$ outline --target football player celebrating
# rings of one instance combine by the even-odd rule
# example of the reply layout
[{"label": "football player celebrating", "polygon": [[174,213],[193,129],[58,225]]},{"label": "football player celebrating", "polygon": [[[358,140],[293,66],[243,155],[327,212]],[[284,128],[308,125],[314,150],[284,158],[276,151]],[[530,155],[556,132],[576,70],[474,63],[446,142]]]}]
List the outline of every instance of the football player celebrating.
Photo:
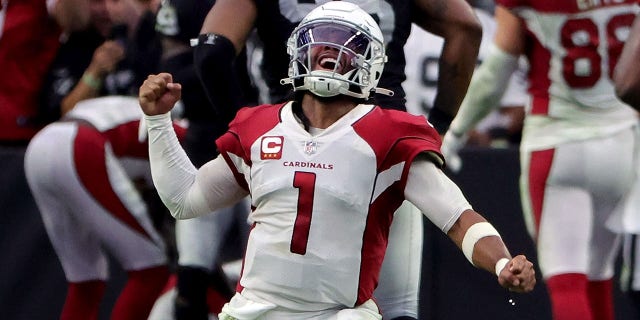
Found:
[{"label": "football player celebrating", "polygon": [[219,319],[382,319],[381,312],[372,298],[384,256],[394,211],[406,199],[418,208],[459,246],[472,264],[496,274],[501,285],[516,292],[530,292],[536,283],[533,264],[521,255],[512,258],[495,228],[471,207],[459,189],[441,170],[444,163],[439,150],[440,136],[422,117],[363,103],[375,91],[387,58],[381,30],[373,18],[357,6],[348,2],[334,1],[321,6],[309,13],[292,33],[286,46],[291,58],[288,78],[282,81],[293,86],[296,98],[285,103],[241,109],[225,134],[216,141],[221,155],[196,171],[176,139],[167,114],[180,97],[181,85],[173,82],[170,74],[151,75],[141,87],[139,99],[148,126],[152,175],[160,195],[174,217],[184,219],[203,215],[250,195],[253,209],[250,215],[252,226],[245,255],[242,273],[235,296],[223,308]]}]

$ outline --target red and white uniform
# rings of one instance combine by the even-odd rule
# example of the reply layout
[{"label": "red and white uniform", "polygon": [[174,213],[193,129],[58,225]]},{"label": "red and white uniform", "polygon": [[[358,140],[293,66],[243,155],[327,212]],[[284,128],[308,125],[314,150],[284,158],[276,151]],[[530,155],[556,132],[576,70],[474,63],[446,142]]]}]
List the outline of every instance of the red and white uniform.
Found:
[{"label": "red and white uniform", "polygon": [[616,98],[611,76],[632,22],[639,11],[638,0],[592,1],[558,1],[498,0],[499,4],[511,9],[523,19],[529,35],[527,45],[531,47],[526,53],[531,65],[529,74],[531,101],[528,107],[523,136],[523,150],[528,151],[547,149],[563,143],[608,136],[637,124],[637,113]]},{"label": "red and white uniform", "polygon": [[407,199],[417,206],[429,219],[446,232],[464,210],[471,208],[460,191],[435,164],[420,154],[428,153],[439,160],[439,136],[423,117],[392,110],[384,110],[372,105],[359,105],[328,128],[305,131],[293,113],[290,103],[282,105],[267,105],[240,110],[228,132],[217,141],[221,156],[195,171],[173,137],[166,115],[148,117],[152,174],[160,195],[175,217],[184,218],[205,214],[250,194],[253,209],[249,218],[253,225],[248,242],[241,279],[235,296],[222,312],[237,317],[242,312],[253,311],[251,318],[260,316],[264,319],[342,319],[341,308],[357,314],[353,319],[379,319],[378,311],[371,299],[376,287],[394,211]]},{"label": "red and white uniform", "polygon": [[108,250],[125,270],[138,270],[166,264],[165,244],[153,225],[145,204],[132,179],[139,177],[149,177],[148,150],[147,143],[138,141],[138,125],[142,115],[137,99],[132,97],[106,97],[82,101],[60,121],[51,124],[42,129],[30,142],[25,157],[25,168],[28,182],[41,213],[48,235],[59,258],[66,276],[71,283],[97,279],[108,279],[108,260],[104,250]]},{"label": "red and white uniform", "polygon": [[[419,300],[419,288],[421,272],[423,233],[422,219],[412,206],[406,204],[400,207],[390,234],[389,258],[385,259],[380,280],[380,284],[375,294],[376,300],[382,308],[385,317],[391,319],[402,316],[418,318]],[[256,20],[257,34],[263,45],[262,58],[263,68],[261,74],[263,81],[257,81],[256,84],[267,84],[269,96],[268,102],[274,103],[284,101],[289,94],[289,88],[280,84],[280,79],[286,78],[290,59],[284,45],[294,29],[310,11],[331,0],[311,0],[307,1],[289,0],[274,1],[270,0],[254,0],[260,18]],[[414,10],[413,1],[357,0],[349,0],[371,15],[375,17],[383,34],[388,59],[378,86],[382,88],[393,90],[395,94],[391,97],[380,94],[373,95],[374,103],[386,108],[405,110],[405,96],[402,86],[404,78],[405,63],[403,47],[411,31],[411,16]]]},{"label": "red and white uniform", "polygon": [[57,0],[0,0],[0,58],[3,75],[0,79],[0,109],[4,115],[0,119],[0,141],[28,141],[37,131],[40,127],[35,118],[38,106],[38,94],[50,64],[53,60],[59,46],[60,29],[48,12]]},{"label": "red and white uniform", "polygon": [[561,274],[585,274],[590,281],[609,280],[613,275],[613,263],[619,241],[617,234],[605,227],[605,222],[617,232],[627,227],[616,222],[617,212],[636,177],[636,151],[638,142],[637,113],[615,97],[611,76],[619,54],[633,20],[640,9],[636,0],[596,1],[557,1],[497,0],[498,4],[505,6],[522,18],[527,30],[527,55],[531,66],[529,74],[530,96],[521,146],[521,180],[523,207],[529,230],[537,241],[540,266],[545,279]]}]

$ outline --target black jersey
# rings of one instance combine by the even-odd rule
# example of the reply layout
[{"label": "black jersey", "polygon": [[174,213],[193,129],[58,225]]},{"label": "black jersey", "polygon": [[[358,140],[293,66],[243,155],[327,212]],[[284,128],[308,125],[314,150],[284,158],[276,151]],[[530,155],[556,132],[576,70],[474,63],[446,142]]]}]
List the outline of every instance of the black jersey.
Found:
[{"label": "black jersey", "polygon": [[[264,80],[269,86],[271,102],[281,102],[290,94],[290,87],[281,85],[279,80],[287,77],[289,58],[287,51],[287,40],[291,33],[303,18],[312,10],[331,0],[254,0],[258,11],[256,25],[258,34],[264,46],[263,64],[262,68]],[[386,108],[405,110],[405,95],[401,85],[405,78],[405,61],[403,48],[411,31],[411,12],[414,12],[412,1],[402,0],[349,0],[368,12],[378,22],[384,37],[388,59],[378,86],[394,91],[394,96],[390,97],[380,94],[374,94],[374,103]]]},{"label": "black jersey", "polygon": [[[45,78],[41,92],[40,115],[39,120],[43,125],[57,120],[61,117],[61,102],[75,87],[92,61],[94,52],[106,39],[96,30],[92,28],[87,30],[71,33],[67,41],[61,45],[51,66]],[[115,69],[106,76],[100,89],[99,96],[116,95],[137,96],[139,88],[149,74],[157,72],[161,51],[161,47],[155,31],[155,15],[149,11],[141,17],[133,39],[124,38],[127,32],[126,28],[113,27],[119,31],[110,36],[113,40],[122,41],[125,48],[125,58],[119,62]]]}]

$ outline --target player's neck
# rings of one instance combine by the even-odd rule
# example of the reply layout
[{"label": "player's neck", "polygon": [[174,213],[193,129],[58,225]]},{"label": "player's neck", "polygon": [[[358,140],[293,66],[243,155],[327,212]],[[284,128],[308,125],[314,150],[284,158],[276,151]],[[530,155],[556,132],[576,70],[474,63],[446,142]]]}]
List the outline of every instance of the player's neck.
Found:
[{"label": "player's neck", "polygon": [[310,94],[305,94],[302,101],[302,109],[309,122],[310,126],[321,129],[325,129],[334,123],[358,105],[358,104],[348,97],[343,96],[339,97],[325,99],[316,97]]}]

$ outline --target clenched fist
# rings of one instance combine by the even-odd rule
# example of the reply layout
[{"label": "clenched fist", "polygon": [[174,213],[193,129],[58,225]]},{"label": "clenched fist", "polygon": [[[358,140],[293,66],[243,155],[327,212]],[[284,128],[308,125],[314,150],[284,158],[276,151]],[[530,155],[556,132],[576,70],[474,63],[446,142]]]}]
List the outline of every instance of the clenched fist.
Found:
[{"label": "clenched fist", "polygon": [[172,74],[166,73],[161,73],[156,75],[149,75],[140,88],[139,93],[139,102],[143,112],[147,115],[157,115],[166,113],[170,111],[181,97],[181,84],[173,82]]},{"label": "clenched fist", "polygon": [[532,291],[536,283],[534,265],[523,255],[518,255],[509,261],[499,273],[498,278],[500,285],[510,290],[510,291],[522,293]]}]

